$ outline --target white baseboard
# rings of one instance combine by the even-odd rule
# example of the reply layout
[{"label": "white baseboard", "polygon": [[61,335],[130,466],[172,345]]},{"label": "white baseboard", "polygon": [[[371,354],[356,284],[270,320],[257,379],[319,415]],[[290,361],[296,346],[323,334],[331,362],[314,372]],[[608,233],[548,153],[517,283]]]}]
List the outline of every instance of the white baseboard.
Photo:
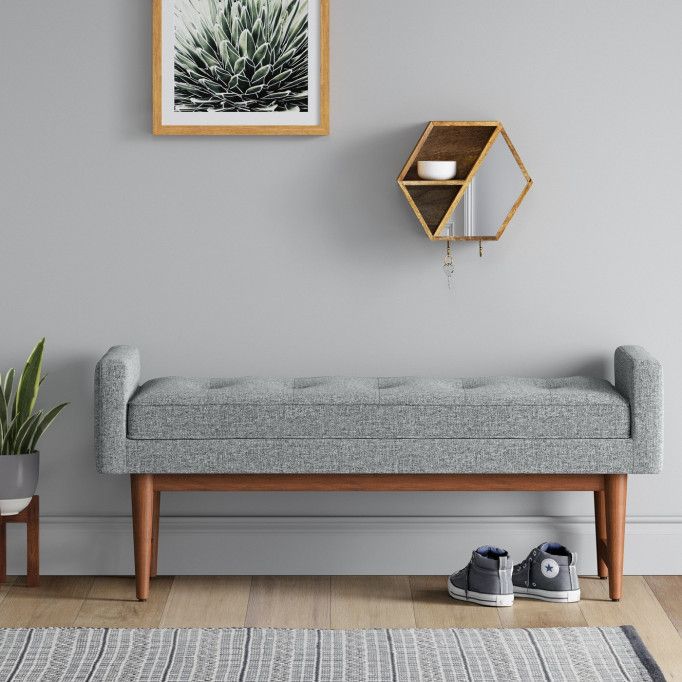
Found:
[{"label": "white baseboard", "polygon": [[[593,517],[589,516],[566,517],[181,517],[161,518],[159,573],[168,574],[445,574],[466,564],[472,549],[482,544],[494,544],[507,548],[516,562],[522,560],[530,549],[545,540],[558,540],[579,553],[579,572],[592,575],[596,570]],[[129,517],[46,517],[41,519],[41,574],[126,575],[133,571],[131,522]],[[627,574],[682,574],[682,516],[666,517],[631,517],[627,523],[625,569]],[[25,550],[23,524],[8,524],[8,572],[25,573]]]}]

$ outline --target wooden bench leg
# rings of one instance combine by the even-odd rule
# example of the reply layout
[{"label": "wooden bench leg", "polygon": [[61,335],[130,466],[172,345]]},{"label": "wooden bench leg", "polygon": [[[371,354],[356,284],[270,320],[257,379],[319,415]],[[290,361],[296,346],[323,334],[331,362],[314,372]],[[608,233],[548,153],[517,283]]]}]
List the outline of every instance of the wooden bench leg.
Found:
[{"label": "wooden bench leg", "polygon": [[605,494],[604,491],[594,491],[594,498],[595,519],[596,537],[597,559],[597,566],[598,576],[603,579],[608,578],[608,572],[606,548],[607,542]]},{"label": "wooden bench leg", "polygon": [[131,474],[131,492],[136,584],[136,595],[138,600],[146,602],[149,593],[152,547],[154,495],[153,484],[153,476],[149,474]]},{"label": "wooden bench leg", "polygon": [[160,505],[160,491],[155,491],[153,501],[153,514],[152,537],[151,562],[150,573],[151,577],[157,577],[158,555],[159,531]]},{"label": "wooden bench leg", "polygon": [[621,600],[622,592],[622,583],[624,548],[627,487],[627,474],[607,474],[605,478],[605,507],[607,542],[609,589],[610,598],[615,601]]}]

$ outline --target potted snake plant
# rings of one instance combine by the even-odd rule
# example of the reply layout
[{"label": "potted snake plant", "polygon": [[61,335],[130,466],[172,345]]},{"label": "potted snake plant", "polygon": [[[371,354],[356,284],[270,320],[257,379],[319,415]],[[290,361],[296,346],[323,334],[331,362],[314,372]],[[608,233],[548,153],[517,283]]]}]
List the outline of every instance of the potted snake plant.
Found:
[{"label": "potted snake plant", "polygon": [[14,368],[7,370],[4,379],[0,374],[0,515],[15,515],[22,511],[29,503],[37,487],[39,468],[39,453],[37,445],[40,438],[67,403],[60,404],[45,413],[41,410],[34,411],[40,387],[45,377],[41,375],[45,339],[43,338],[36,345],[29,356],[22,372],[16,381]]}]

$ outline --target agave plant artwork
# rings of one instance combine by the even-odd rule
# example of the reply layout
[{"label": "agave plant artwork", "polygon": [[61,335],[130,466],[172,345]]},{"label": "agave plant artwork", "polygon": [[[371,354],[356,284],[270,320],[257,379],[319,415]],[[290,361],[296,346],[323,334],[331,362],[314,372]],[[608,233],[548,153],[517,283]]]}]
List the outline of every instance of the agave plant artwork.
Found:
[{"label": "agave plant artwork", "polygon": [[15,455],[34,453],[40,438],[62,410],[69,403],[62,403],[44,413],[41,409],[34,412],[40,387],[45,378],[41,373],[45,339],[43,338],[36,345],[29,356],[15,386],[15,369],[9,369],[4,376],[0,375],[0,455]]},{"label": "agave plant artwork", "polygon": [[308,0],[175,0],[174,108],[179,112],[308,112]]}]

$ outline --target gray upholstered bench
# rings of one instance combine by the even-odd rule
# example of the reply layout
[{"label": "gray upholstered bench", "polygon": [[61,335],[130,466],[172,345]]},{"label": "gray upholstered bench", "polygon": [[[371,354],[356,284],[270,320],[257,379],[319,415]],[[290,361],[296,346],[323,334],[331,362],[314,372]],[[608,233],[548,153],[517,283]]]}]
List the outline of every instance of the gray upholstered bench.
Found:
[{"label": "gray upholstered bench", "polygon": [[618,347],[615,356],[615,387],[605,380],[585,377],[531,379],[509,378],[357,378],[325,377],[292,379],[247,377],[222,379],[158,378],[140,385],[140,361],[137,349],[120,345],[109,350],[97,365],[95,383],[97,464],[100,472],[131,475],[137,597],[148,597],[150,576],[156,575],[160,491],[194,490],[456,491],[463,490],[547,491],[558,490],[594,491],[599,575],[610,578],[610,596],[617,600],[621,594],[627,473],[659,473],[662,462],[662,371],[659,363],[639,346]]}]

